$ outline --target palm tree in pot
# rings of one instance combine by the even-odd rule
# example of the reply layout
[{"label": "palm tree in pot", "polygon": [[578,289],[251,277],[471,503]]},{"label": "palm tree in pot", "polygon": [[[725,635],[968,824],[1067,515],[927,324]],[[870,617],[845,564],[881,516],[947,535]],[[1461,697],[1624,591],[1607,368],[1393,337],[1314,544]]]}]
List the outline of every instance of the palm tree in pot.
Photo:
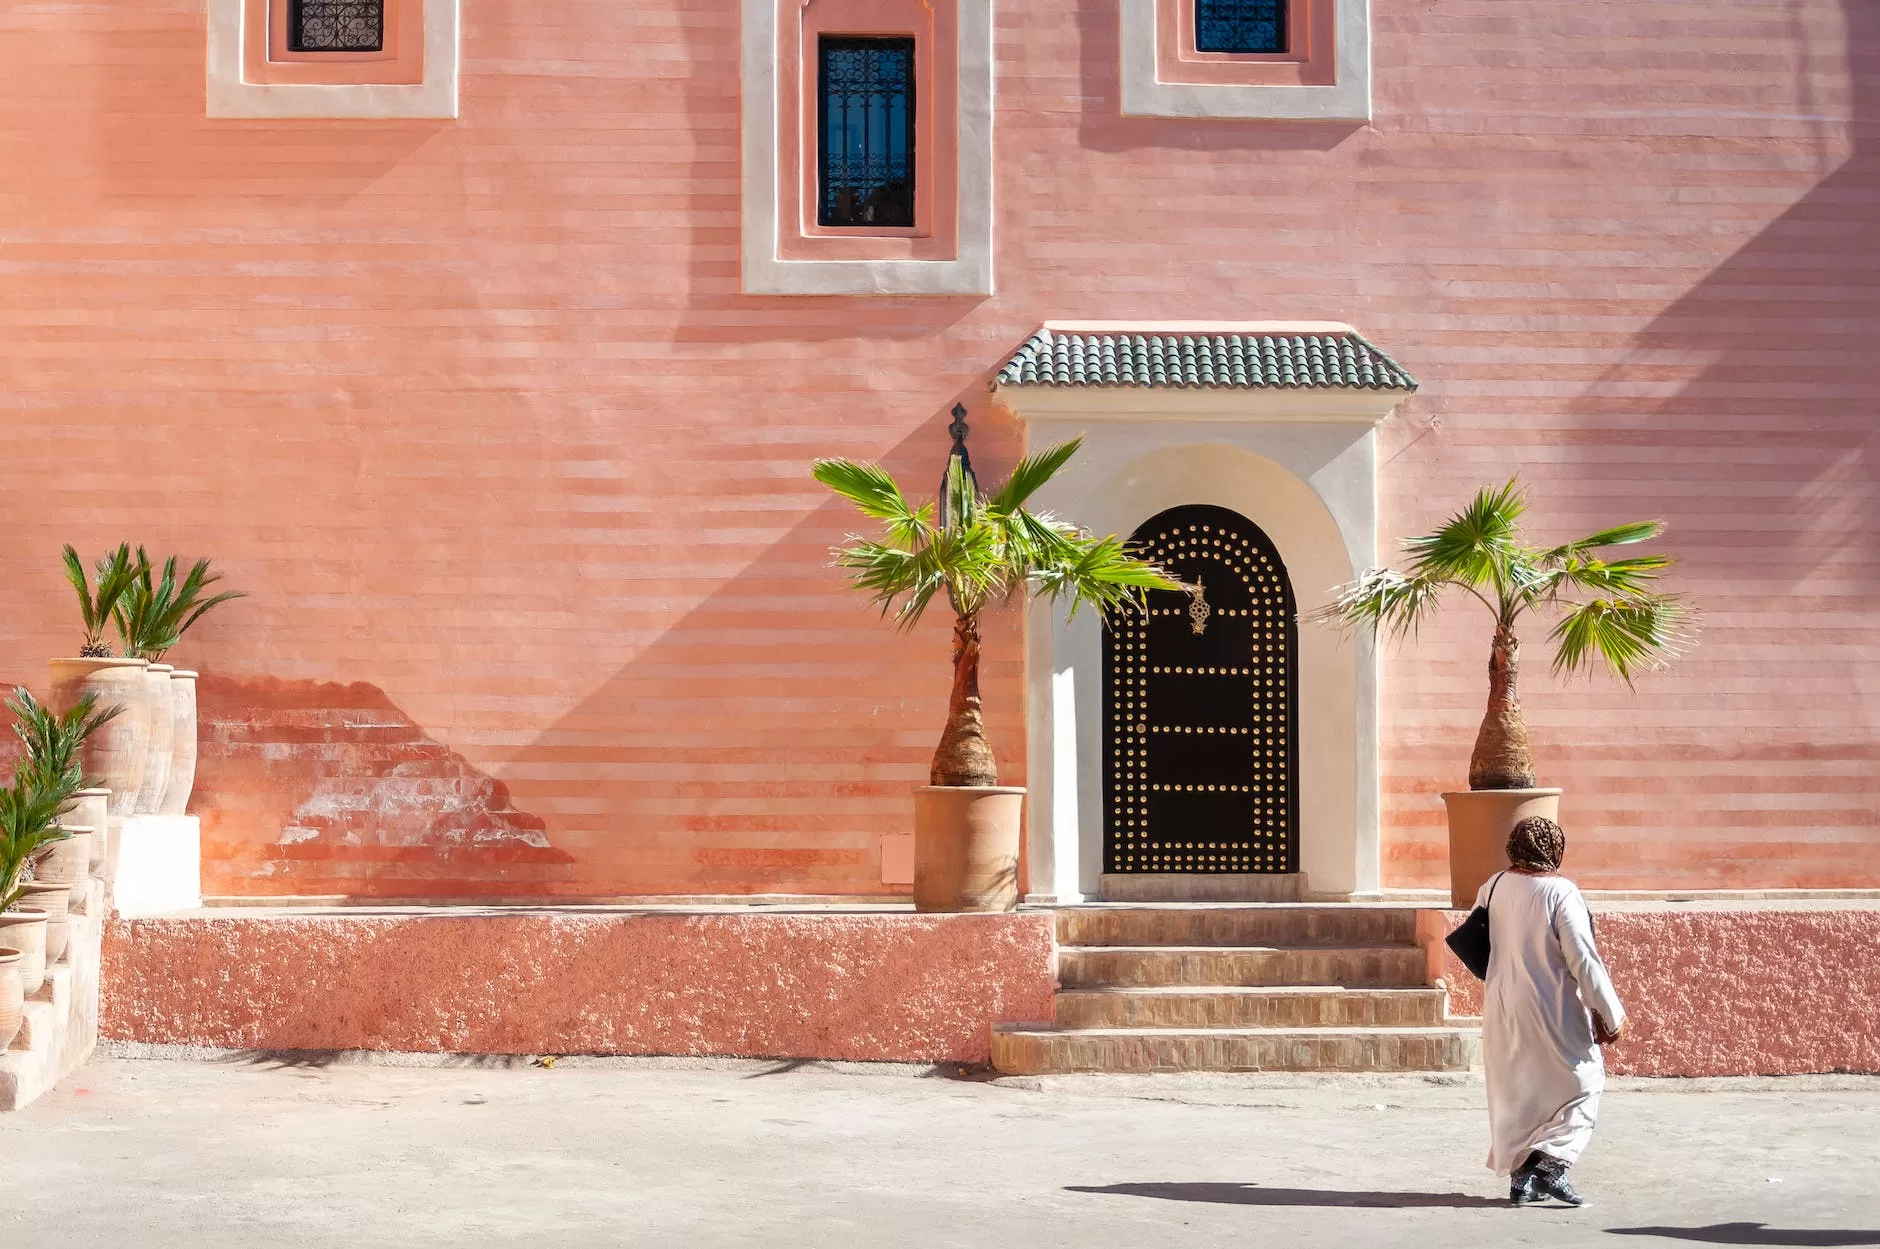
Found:
[{"label": "palm tree in pot", "polygon": [[999,786],[993,751],[984,731],[980,690],[981,616],[999,603],[1036,597],[1101,611],[1141,607],[1145,592],[1186,588],[1156,567],[1132,556],[1118,536],[1096,537],[1048,514],[1028,510],[1027,503],[1079,450],[1080,438],[1021,459],[1007,480],[989,495],[980,493],[965,449],[964,408],[954,408],[953,446],[937,503],[914,505],[885,469],[844,460],[818,460],[812,475],[882,527],[877,537],[853,537],[835,552],[836,562],[897,628],[910,629],[943,597],[953,614],[953,678],[945,726],[932,761],[929,786],[915,791],[915,900],[918,910],[1006,910],[1015,905],[1022,788]]},{"label": "palm tree in pot", "polygon": [[147,561],[133,557],[128,544],[122,544],[95,563],[95,582],[73,546],[63,547],[64,572],[78,599],[86,637],[77,657],[51,659],[50,706],[61,715],[69,711],[88,693],[99,706],[122,706],[125,711],[86,742],[84,767],[111,791],[108,803],[111,815],[131,815],[137,793],[145,778],[151,723],[146,659],[129,656],[115,659],[103,635],[133,584],[148,571]]},{"label": "palm tree in pot", "polygon": [[1468,792],[1443,794],[1450,815],[1452,903],[1469,906],[1482,881],[1505,863],[1503,841],[1515,821],[1530,815],[1557,817],[1560,790],[1537,788],[1533,757],[1518,694],[1520,643],[1516,628],[1530,612],[1551,614],[1552,671],[1559,676],[1605,669],[1630,686],[1639,673],[1664,666],[1679,654],[1691,615],[1680,597],[1657,589],[1658,578],[1674,561],[1663,553],[1610,557],[1604,552],[1656,539],[1666,527],[1656,519],[1618,525],[1554,547],[1528,545],[1519,525],[1528,503],[1517,481],[1479,491],[1469,505],[1432,533],[1406,540],[1407,567],[1369,569],[1313,616],[1324,623],[1407,638],[1446,599],[1458,592],[1476,600],[1492,614],[1487,708],[1471,754]]},{"label": "palm tree in pot", "polygon": [[[43,788],[29,776],[17,776],[11,785],[0,788],[0,945],[21,951],[23,958],[18,967],[24,995],[30,996],[44,984],[49,918],[46,910],[25,905],[31,865],[45,848],[65,839],[69,834],[56,826],[57,812],[72,792],[62,784],[51,789]],[[0,1014],[4,1014],[5,1003],[0,1003]]]},{"label": "palm tree in pot", "polygon": [[112,613],[127,655],[147,661],[145,693],[151,713],[145,773],[133,806],[138,814],[184,814],[193,784],[197,754],[196,673],[163,662],[165,655],[205,613],[226,602],[246,595],[239,591],[208,592],[222,577],[211,570],[211,560],[199,559],[179,577],[177,556],[167,557],[158,578],[143,546],[136,551],[137,571]]},{"label": "palm tree in pot", "polygon": [[6,706],[14,714],[13,730],[25,749],[15,777],[26,780],[44,792],[61,791],[67,796],[57,816],[62,827],[75,832],[84,830],[85,869],[101,875],[106,861],[108,789],[99,787],[96,778],[86,776],[81,765],[81,751],[90,737],[124,713],[121,704],[97,709],[95,691],[82,691],[72,707],[60,715],[41,703],[24,687],[16,687]]}]

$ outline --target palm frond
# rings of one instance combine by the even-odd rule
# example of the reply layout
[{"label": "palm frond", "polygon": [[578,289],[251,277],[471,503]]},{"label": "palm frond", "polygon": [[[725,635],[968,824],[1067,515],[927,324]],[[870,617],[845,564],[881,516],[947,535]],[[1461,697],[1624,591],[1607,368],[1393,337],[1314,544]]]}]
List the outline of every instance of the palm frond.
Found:
[{"label": "palm frond", "polygon": [[927,539],[933,529],[931,505],[911,506],[892,477],[878,465],[862,465],[849,460],[827,459],[817,461],[812,468],[813,477],[853,505],[866,516],[885,524],[888,540],[911,550]]},{"label": "palm frond", "polygon": [[1441,592],[1452,583],[1447,579],[1427,572],[1407,573],[1385,567],[1366,570],[1358,579],[1338,589],[1332,601],[1306,614],[1307,620],[1352,630],[1371,628],[1400,639],[1414,634],[1423,620],[1440,602]]},{"label": "palm frond", "polygon": [[1404,544],[1412,557],[1410,572],[1414,576],[1453,582],[1474,588],[1493,587],[1498,594],[1505,593],[1521,580],[1520,571],[1514,567],[1520,551],[1519,521],[1528,506],[1517,482],[1512,480],[1499,488],[1482,488],[1464,509],[1450,518],[1434,533],[1410,539]]},{"label": "palm frond", "polygon": [[1553,573],[1555,587],[1559,590],[1572,589],[1604,596],[1628,596],[1647,593],[1662,571],[1674,564],[1673,558],[1666,555],[1649,555],[1609,561],[1585,558],[1577,555],[1568,558]]},{"label": "palm frond", "polygon": [[1019,509],[1069,461],[1081,447],[1081,436],[1021,459],[1006,480],[992,495],[988,506],[997,511],[1011,513]]},{"label": "palm frond", "polygon": [[34,778],[44,788],[67,786],[72,794],[91,781],[82,774],[79,753],[87,739],[126,710],[121,704],[97,709],[95,692],[86,690],[62,715],[41,704],[25,687],[16,687],[5,705],[14,715],[14,733],[24,746],[25,756],[20,765],[20,773]]},{"label": "palm frond", "polygon": [[1034,569],[1029,579],[1036,592],[1056,602],[1069,602],[1069,614],[1074,618],[1078,610],[1086,605],[1105,613],[1122,608],[1143,609],[1147,593],[1154,591],[1180,591],[1191,588],[1160,568],[1133,555],[1124,540],[1113,535],[1098,537],[1077,533],[1064,539],[1055,559]]},{"label": "palm frond", "polygon": [[[195,605],[193,610],[185,617],[177,628],[176,633],[179,640],[208,611],[226,602],[248,596],[246,592],[238,591],[223,591]],[[178,604],[182,605],[188,602],[179,595]]]},{"label": "palm frond", "polygon": [[1681,600],[1671,595],[1640,594],[1622,598],[1598,598],[1570,607],[1553,628],[1551,639],[1556,646],[1552,669],[1558,676],[1586,672],[1600,664],[1629,685],[1639,673],[1664,667],[1683,651],[1690,614]]},{"label": "palm frond", "polygon": [[1106,608],[1135,600],[1149,590],[1183,588],[1179,582],[1127,551],[1121,538],[1096,539],[1048,515],[1029,511],[1022,504],[1071,458],[1079,444],[1074,440],[1022,460],[991,500],[980,497],[959,456],[950,456],[942,491],[946,500],[947,525],[934,524],[930,504],[914,510],[884,469],[837,460],[819,460],[811,470],[816,479],[883,524],[883,532],[875,538],[853,537],[835,551],[835,563],[850,573],[850,582],[900,628],[911,628],[941,594],[960,616],[976,616],[992,603],[1027,593],[1070,601],[1073,612],[1082,604]]},{"label": "palm frond", "polygon": [[78,597],[86,636],[81,655],[109,655],[103,640],[104,629],[115,617],[120,600],[147,565],[132,562],[129,545],[125,544],[95,562],[95,587],[75,549],[68,543],[61,552],[65,575]]},{"label": "palm frond", "polygon": [[872,601],[879,603],[885,615],[900,596],[916,592],[920,587],[920,574],[915,553],[899,545],[854,537],[848,546],[836,549],[834,562],[852,573],[851,585],[869,594]]},{"label": "palm frond", "polygon": [[208,587],[221,580],[220,574],[212,573],[209,559],[198,559],[180,581],[176,576],[177,556],[165,559],[161,580],[153,580],[152,569],[145,551],[140,546],[137,552],[139,568],[113,615],[128,655],[158,662],[207,611],[225,602],[247,596],[241,591],[226,591],[206,599],[201,596]]},{"label": "palm frond", "polygon": [[1665,521],[1657,520],[1632,522],[1611,527],[1551,549],[1544,553],[1543,558],[1552,561],[1560,561],[1608,546],[1634,544],[1660,537],[1666,529]]},{"label": "palm frond", "polygon": [[25,871],[33,856],[44,846],[67,838],[69,834],[54,825],[60,808],[71,796],[36,785],[31,777],[16,777],[13,784],[0,788],[0,912],[16,905],[22,896]]},{"label": "palm frond", "polygon": [[95,598],[92,593],[89,576],[73,545],[65,544],[62,553],[66,577],[79,598],[82,622],[86,633],[86,642],[88,646],[101,640],[102,628],[96,614]]}]

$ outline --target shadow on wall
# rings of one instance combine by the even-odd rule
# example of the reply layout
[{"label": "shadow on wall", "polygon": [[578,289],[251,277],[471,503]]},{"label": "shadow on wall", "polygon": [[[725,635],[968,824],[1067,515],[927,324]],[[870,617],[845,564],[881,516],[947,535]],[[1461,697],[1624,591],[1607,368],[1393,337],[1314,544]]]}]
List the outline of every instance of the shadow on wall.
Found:
[{"label": "shadow on wall", "polygon": [[[527,744],[510,748],[485,772],[433,737],[372,684],[240,679],[205,672],[199,684],[201,751],[193,810],[203,817],[205,891],[212,895],[337,895],[367,899],[608,897],[668,894],[906,894],[907,886],[882,882],[881,836],[910,831],[912,787],[922,784],[944,720],[950,673],[944,604],[909,638],[895,638],[830,565],[830,547],[860,526],[848,507],[825,496],[765,547],[748,541],[768,520],[734,497],[723,511],[690,512],[673,522],[691,555],[661,555],[655,543],[636,556],[648,584],[678,596],[689,582],[710,592],[668,622],[658,616],[659,590],[644,592],[651,636],[624,666],[597,676],[590,694]],[[1003,610],[986,623],[985,704],[1003,780],[1022,785],[1024,739],[1021,614]],[[944,462],[951,401],[884,455],[853,444],[768,447],[769,457],[801,476],[802,499],[824,495],[807,474],[814,454],[832,452],[880,459],[920,497],[931,495]],[[974,414],[973,447],[988,485],[1015,459],[1017,431],[986,405]]]},{"label": "shadow on wall", "polygon": [[[1605,372],[1575,405],[1564,451],[1597,494],[1601,516],[1659,515],[1669,521],[1672,547],[1685,553],[1680,577],[1718,624],[1680,665],[1681,686],[1706,691],[1706,717],[1606,737],[1604,746],[1579,748],[1596,767],[1623,767],[1643,751],[1679,765],[1617,782],[1602,775],[1600,792],[1569,789],[1573,817],[1613,848],[1601,854],[1612,866],[1578,875],[1585,885],[1619,887],[1668,871],[1694,887],[1836,887],[1874,884],[1854,866],[1871,854],[1879,796],[1871,713],[1851,672],[1880,645],[1873,609],[1880,593],[1880,427],[1872,415],[1880,385],[1880,243],[1872,207],[1880,176],[1880,4],[1844,0],[1846,65],[1804,63],[1797,99],[1808,114],[1835,114],[1836,102],[1813,99],[1838,70],[1846,73],[1851,151],[1843,162],[1645,327],[1621,363]],[[1648,835],[1652,829],[1688,823],[1692,811],[1709,812],[1710,836],[1728,851],[1690,864],[1685,845]],[[1797,684],[1776,694],[1743,679],[1761,664],[1787,666]],[[1640,399],[1678,361],[1702,365],[1675,393]],[[1723,806],[1719,807],[1718,776],[1731,776]]]},{"label": "shadow on wall", "polygon": [[[748,561],[740,571],[717,577],[711,593],[676,619],[531,744],[505,758],[500,769],[523,804],[555,815],[555,841],[580,859],[581,891],[597,896],[684,893],[906,894],[907,887],[882,882],[881,836],[911,831],[911,788],[926,783],[930,757],[942,729],[950,684],[949,617],[942,602],[912,637],[896,638],[830,565],[830,548],[866,523],[807,477],[812,457],[820,453],[879,459],[918,499],[932,496],[945,461],[949,399],[939,410],[885,454],[848,445],[772,449],[776,460],[802,476],[803,497],[824,499],[766,548],[738,549],[739,536],[762,523],[747,510],[685,516],[686,533]],[[1006,783],[1022,784],[1024,738],[1021,613],[1004,609],[986,623],[987,659],[982,674],[988,730]],[[1017,431],[991,405],[977,404],[972,421],[972,449],[986,486],[1006,472],[1017,451]]]},{"label": "shadow on wall", "polygon": [[203,816],[204,893],[338,895],[376,897],[539,895],[572,876],[573,857],[549,845],[544,820],[515,807],[506,787],[430,736],[373,684],[232,679],[205,672],[198,683],[200,748],[193,808]]},{"label": "shadow on wall", "polygon": [[[1675,535],[1681,507],[1691,509],[1693,525],[1713,520],[1719,491],[1750,481],[1767,488],[1730,497],[1731,526],[1744,545],[1718,544],[1686,562],[1692,571],[1721,581],[1747,561],[1774,592],[1792,591],[1830,565],[1837,575],[1857,577],[1864,593],[1880,589],[1880,563],[1846,559],[1853,551],[1870,551],[1880,531],[1880,429],[1872,418],[1872,397],[1880,384],[1880,356],[1871,346],[1880,335],[1880,232],[1874,231],[1872,201],[1880,179],[1880,8],[1865,0],[1844,0],[1851,149],[1848,158],[1641,331],[1625,360],[1602,376],[1573,410],[1583,421],[1573,447],[1586,462],[1589,478],[1632,492],[1641,507],[1667,509]],[[1686,471],[1702,478],[1667,491],[1661,460],[1625,477],[1660,438],[1687,452]],[[1692,379],[1656,403],[1638,399],[1638,389],[1662,375],[1667,361],[1709,361]],[[1830,106],[1810,101],[1811,79],[1798,91],[1806,105],[1827,111]],[[1704,557],[1729,560],[1728,566],[1702,566]]]}]

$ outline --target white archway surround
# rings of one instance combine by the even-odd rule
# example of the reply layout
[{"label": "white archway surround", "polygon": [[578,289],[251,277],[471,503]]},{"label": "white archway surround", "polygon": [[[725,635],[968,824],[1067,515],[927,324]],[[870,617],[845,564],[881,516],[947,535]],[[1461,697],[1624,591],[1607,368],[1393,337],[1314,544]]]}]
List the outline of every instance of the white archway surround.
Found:
[{"label": "white archway surround", "polygon": [[[1263,528],[1282,554],[1302,613],[1327,600],[1329,590],[1377,562],[1375,428],[1407,394],[1401,389],[995,384],[994,399],[1021,420],[1030,450],[1082,435],[1084,449],[1036,503],[1097,533],[1129,534],[1157,513],[1182,504],[1211,504],[1233,509]],[[1038,603],[1027,614],[1028,778],[1027,843],[1031,901],[1066,903],[1095,898],[1103,861],[1101,624],[1089,611],[1070,621],[1062,610]],[[1298,633],[1299,857],[1305,897],[1346,899],[1379,889],[1377,675],[1374,643],[1304,623]],[[1189,324],[1164,326],[1054,323],[1046,329],[1067,332],[1238,334],[1352,334],[1350,327],[1328,323]]]}]

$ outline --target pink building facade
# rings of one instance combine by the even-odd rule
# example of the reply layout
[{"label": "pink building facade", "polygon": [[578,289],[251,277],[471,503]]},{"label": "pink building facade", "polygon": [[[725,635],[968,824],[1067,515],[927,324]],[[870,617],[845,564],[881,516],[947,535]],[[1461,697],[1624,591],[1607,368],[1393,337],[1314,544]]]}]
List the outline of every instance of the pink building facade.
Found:
[{"label": "pink building facade", "polygon": [[[1880,890],[1880,744],[1868,692],[1880,679],[1880,510],[1871,406],[1880,382],[1880,13],[1854,0],[1680,0],[1579,10],[1487,0],[1296,0],[1276,8],[1281,52],[1207,51],[1194,0],[677,0],[532,8],[505,0],[386,0],[374,50],[302,50],[321,0],[122,0],[0,15],[0,403],[8,433],[0,676],[31,685],[79,640],[60,544],[209,554],[248,597],[210,617],[174,657],[200,671],[203,888],[213,899],[595,899],[771,895],[896,899],[908,893],[909,788],[923,783],[948,694],[943,627],[893,636],[845,588],[828,555],[854,521],[807,476],[816,456],[876,459],[917,483],[937,478],[959,403],[984,477],[1060,435],[1090,438],[1050,501],[1077,522],[1125,533],[1175,506],[1229,507],[1274,541],[1299,611],[1488,484],[1520,475],[1539,538],[1660,516],[1703,633],[1679,665],[1626,688],[1551,682],[1536,629],[1523,693],[1544,784],[1562,786],[1571,875],[1594,891]],[[1371,647],[1298,626],[1295,862],[1315,896],[1367,898],[1446,884],[1442,790],[1461,787],[1485,689],[1485,623],[1462,606],[1411,645]],[[1040,902],[1090,897],[1105,866],[1101,631],[1034,608],[990,622],[986,697],[1005,782],[1030,786],[1024,888]],[[1374,351],[1375,377],[1111,380],[1050,374],[1049,360],[1130,337]],[[828,188],[824,46],[870,40],[912,64],[913,93],[868,196]]]}]

